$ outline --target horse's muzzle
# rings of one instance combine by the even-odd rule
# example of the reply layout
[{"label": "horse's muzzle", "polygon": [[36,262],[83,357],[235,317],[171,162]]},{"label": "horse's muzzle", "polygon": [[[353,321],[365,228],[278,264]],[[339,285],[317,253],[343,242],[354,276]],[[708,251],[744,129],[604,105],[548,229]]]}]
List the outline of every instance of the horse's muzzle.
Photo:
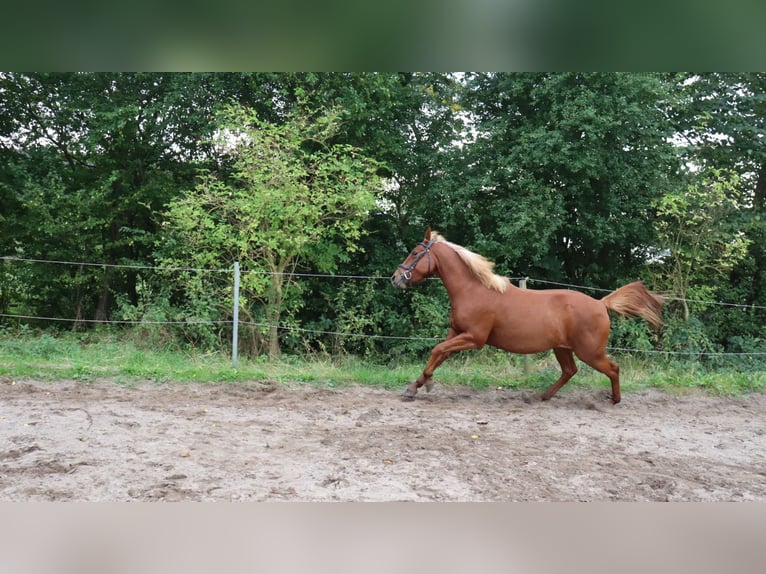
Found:
[{"label": "horse's muzzle", "polygon": [[403,289],[407,288],[411,283],[412,274],[408,271],[398,271],[392,275],[391,280],[391,284],[395,287]]}]

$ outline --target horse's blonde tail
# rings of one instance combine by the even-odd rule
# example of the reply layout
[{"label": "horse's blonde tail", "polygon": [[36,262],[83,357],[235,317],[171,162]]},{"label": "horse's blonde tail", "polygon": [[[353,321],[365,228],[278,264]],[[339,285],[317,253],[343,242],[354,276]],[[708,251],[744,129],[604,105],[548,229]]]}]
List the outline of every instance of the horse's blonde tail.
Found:
[{"label": "horse's blonde tail", "polygon": [[661,308],[664,302],[663,297],[649,291],[644,285],[642,281],[637,281],[624,286],[606,296],[601,299],[608,309],[625,316],[634,316],[641,317],[655,327],[660,327],[663,323],[661,313]]}]

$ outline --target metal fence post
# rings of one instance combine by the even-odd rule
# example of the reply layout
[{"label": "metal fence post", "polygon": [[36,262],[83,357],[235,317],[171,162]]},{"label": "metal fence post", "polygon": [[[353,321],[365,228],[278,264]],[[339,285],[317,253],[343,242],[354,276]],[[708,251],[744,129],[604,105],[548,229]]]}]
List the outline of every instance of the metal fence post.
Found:
[{"label": "metal fence post", "polygon": [[233,319],[232,342],[232,367],[236,370],[238,359],[238,327],[239,305],[239,292],[240,274],[239,261],[234,261],[234,283],[233,306]]}]

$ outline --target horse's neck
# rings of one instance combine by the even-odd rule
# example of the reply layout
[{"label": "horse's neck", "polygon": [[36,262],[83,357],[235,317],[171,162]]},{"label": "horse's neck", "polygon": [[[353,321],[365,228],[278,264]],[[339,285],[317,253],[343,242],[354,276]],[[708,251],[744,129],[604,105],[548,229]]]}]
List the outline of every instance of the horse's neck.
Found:
[{"label": "horse's neck", "polygon": [[467,294],[468,288],[478,286],[483,287],[482,283],[462,260],[454,250],[447,246],[442,246],[438,255],[438,273],[448,293],[450,300],[454,300],[462,295]]}]

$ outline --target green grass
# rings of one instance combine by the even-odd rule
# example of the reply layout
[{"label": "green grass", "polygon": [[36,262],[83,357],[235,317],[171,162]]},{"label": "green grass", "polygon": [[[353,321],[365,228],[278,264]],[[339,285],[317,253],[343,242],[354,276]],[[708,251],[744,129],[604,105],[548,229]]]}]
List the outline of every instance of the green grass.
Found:
[{"label": "green grass", "polygon": [[[274,360],[241,358],[237,369],[232,368],[230,357],[222,353],[197,353],[145,348],[111,335],[67,335],[33,334],[9,335],[5,332],[0,338],[0,376],[46,380],[72,379],[86,382],[108,378],[119,384],[130,385],[146,381],[158,383],[183,382],[250,382],[257,381],[337,387],[350,384],[361,384],[399,390],[420,374],[427,357],[413,358],[407,362],[386,363],[382,358],[375,361],[352,356],[337,357],[321,356],[299,357],[286,355]],[[628,393],[651,387],[660,388],[672,392],[684,392],[695,388],[715,395],[735,395],[763,391],[766,386],[766,370],[750,366],[745,370],[736,364],[726,367],[706,367],[696,360],[674,363],[654,357],[617,356],[616,360],[620,363],[622,390]],[[435,379],[442,384],[471,386],[478,389],[497,388],[543,390],[559,376],[558,366],[552,353],[530,356],[525,362],[524,358],[488,348],[480,352],[465,352],[452,357],[437,370]],[[578,362],[579,372],[563,392],[573,388],[607,389],[609,384],[605,376]]]}]

